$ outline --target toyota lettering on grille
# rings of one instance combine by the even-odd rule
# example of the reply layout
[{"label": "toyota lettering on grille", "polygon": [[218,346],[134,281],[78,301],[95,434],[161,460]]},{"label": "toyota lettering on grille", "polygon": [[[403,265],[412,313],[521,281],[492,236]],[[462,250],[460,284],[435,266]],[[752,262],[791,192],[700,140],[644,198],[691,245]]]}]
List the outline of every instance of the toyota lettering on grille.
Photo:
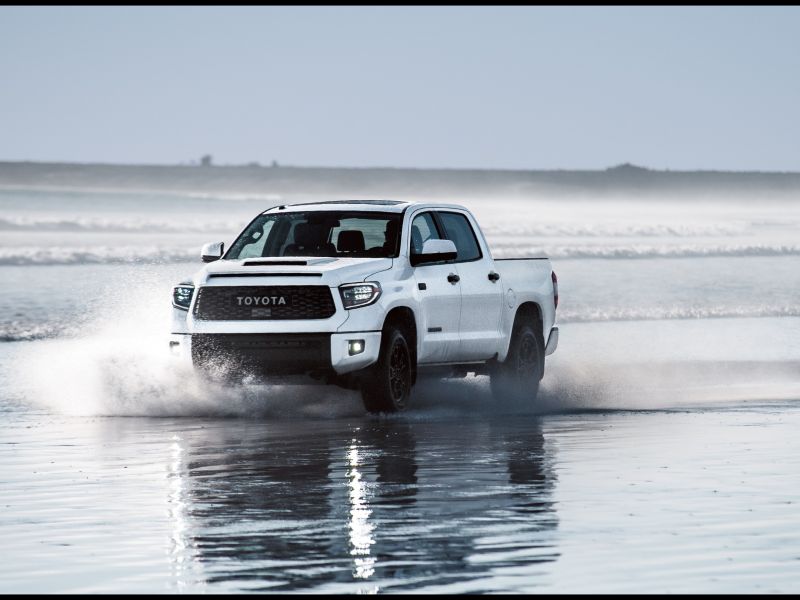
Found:
[{"label": "toyota lettering on grille", "polygon": [[257,295],[238,295],[234,297],[234,305],[241,306],[268,307],[279,306],[285,306],[290,305],[290,297],[282,296],[273,296],[265,295],[261,296]]}]

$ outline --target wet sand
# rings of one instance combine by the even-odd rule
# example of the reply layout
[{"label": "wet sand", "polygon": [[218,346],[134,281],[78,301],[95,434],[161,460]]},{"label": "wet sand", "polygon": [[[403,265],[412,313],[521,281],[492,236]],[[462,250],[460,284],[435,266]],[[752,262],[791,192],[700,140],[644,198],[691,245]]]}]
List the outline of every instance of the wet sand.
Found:
[{"label": "wet sand", "polygon": [[511,405],[492,410],[486,382],[471,378],[446,387],[423,385],[414,409],[400,417],[379,419],[362,415],[352,394],[330,395],[325,403],[340,403],[342,415],[331,418],[258,416],[157,418],[69,416],[6,404],[0,426],[0,460],[3,464],[0,527],[7,551],[0,567],[0,592],[312,591],[317,592],[800,592],[800,437],[800,403],[784,400],[766,400],[650,410],[569,410],[544,414]]}]

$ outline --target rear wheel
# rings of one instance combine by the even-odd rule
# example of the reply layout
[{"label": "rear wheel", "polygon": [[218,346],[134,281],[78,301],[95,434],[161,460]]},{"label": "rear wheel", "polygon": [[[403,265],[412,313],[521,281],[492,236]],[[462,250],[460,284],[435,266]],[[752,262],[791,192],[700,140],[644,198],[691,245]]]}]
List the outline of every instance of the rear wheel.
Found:
[{"label": "rear wheel", "polygon": [[535,400],[538,393],[539,383],[543,375],[544,355],[544,346],[541,335],[537,333],[533,326],[527,323],[516,324],[512,334],[509,351],[505,361],[495,366],[490,375],[490,383],[495,400],[509,400],[517,402]]},{"label": "rear wheel", "polygon": [[410,395],[412,380],[412,357],[406,338],[401,330],[395,327],[390,327],[383,332],[379,359],[362,382],[361,389],[363,403],[367,411],[373,413],[389,413],[404,410]]}]

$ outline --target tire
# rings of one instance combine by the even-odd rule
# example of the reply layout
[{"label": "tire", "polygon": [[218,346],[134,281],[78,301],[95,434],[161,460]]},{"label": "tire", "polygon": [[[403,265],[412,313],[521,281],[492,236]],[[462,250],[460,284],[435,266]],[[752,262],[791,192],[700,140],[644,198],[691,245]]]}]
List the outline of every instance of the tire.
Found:
[{"label": "tire", "polygon": [[543,375],[544,359],[544,346],[541,335],[528,323],[518,323],[513,330],[508,354],[505,361],[495,366],[490,375],[490,384],[494,398],[499,401],[530,402],[534,401],[538,393],[539,385]]},{"label": "tire", "polygon": [[413,374],[412,357],[406,338],[400,329],[390,326],[383,332],[379,357],[377,362],[371,368],[367,376],[362,380],[361,389],[362,399],[365,409],[371,413],[391,413],[404,410],[410,396]]}]

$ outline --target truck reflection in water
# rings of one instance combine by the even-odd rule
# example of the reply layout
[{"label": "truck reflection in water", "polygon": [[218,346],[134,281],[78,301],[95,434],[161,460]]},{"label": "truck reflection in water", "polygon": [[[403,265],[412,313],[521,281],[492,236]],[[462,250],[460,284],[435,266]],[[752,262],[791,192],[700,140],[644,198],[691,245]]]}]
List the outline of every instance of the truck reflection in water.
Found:
[{"label": "truck reflection in water", "polygon": [[555,543],[558,520],[551,495],[555,484],[552,453],[535,420],[525,416],[524,422],[424,423],[362,421],[358,424],[316,422],[290,423],[214,422],[184,434],[177,442],[173,507],[176,536],[173,545],[177,576],[203,581],[212,589],[245,590],[386,591],[420,589],[459,592],[458,583],[478,579],[499,568],[512,567],[536,585],[536,563],[558,559]]}]

